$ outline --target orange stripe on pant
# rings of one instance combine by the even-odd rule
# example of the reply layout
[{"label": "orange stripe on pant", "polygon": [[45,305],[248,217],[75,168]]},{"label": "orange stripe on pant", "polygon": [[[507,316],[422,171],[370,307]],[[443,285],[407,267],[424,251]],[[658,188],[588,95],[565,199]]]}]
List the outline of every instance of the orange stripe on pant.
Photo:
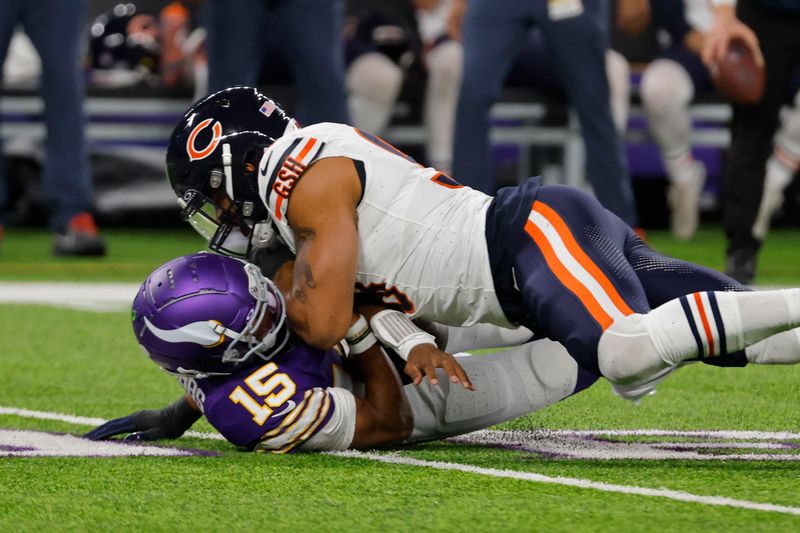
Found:
[{"label": "orange stripe on pant", "polygon": [[578,262],[600,285],[614,304],[620,313],[626,316],[635,313],[630,308],[604,273],[588,256],[583,250],[572,234],[569,228],[558,213],[550,207],[542,202],[537,200],[533,205],[533,210],[540,214],[551,223],[562,240],[565,244],[569,252]]},{"label": "orange stripe on pant", "polygon": [[604,332],[613,322],[612,316],[608,315],[596,299],[586,287],[576,278],[570,272],[559,259],[546,237],[534,223],[528,220],[525,226],[525,230],[531,237],[542,253],[549,268],[563,285],[578,298],[593,318],[601,327]]},{"label": "orange stripe on pant", "polygon": [[714,342],[709,323],[700,294],[701,293],[694,293],[694,299],[698,309],[705,334],[708,342],[709,352],[710,357],[716,356]]}]

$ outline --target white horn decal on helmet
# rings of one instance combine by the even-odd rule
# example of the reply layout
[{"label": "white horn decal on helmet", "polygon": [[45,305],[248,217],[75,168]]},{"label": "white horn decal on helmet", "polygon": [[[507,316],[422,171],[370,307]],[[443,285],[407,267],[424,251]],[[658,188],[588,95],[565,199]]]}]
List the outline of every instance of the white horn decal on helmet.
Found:
[{"label": "white horn decal on helmet", "polygon": [[[191,161],[203,159],[212,154],[217,147],[222,136],[222,128],[221,123],[211,118],[209,118],[200,122],[190,133],[186,143],[186,150]],[[212,137],[209,143],[206,147],[199,149],[195,148],[195,142],[196,138],[202,130],[209,126],[213,121],[212,131]]]},{"label": "white horn decal on helmet", "polygon": [[194,322],[172,330],[167,330],[161,329],[154,325],[145,317],[143,317],[146,327],[155,336],[161,340],[172,343],[181,343],[181,342],[198,344],[207,348],[211,348],[219,345],[224,341],[225,335],[215,331],[215,327],[222,324],[216,321],[202,321]]}]

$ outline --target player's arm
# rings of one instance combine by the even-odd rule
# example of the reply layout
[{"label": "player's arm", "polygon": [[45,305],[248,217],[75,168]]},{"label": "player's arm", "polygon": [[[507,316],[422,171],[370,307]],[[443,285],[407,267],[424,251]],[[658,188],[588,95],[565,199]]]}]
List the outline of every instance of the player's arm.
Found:
[{"label": "player's arm", "polygon": [[186,431],[202,416],[200,409],[188,395],[185,395],[165,408],[157,410],[141,410],[125,417],[114,419],[101,425],[84,435],[84,437],[93,440],[104,440],[114,436],[126,433],[131,433],[123,440],[145,440],[172,439],[180,437]]},{"label": "player's arm", "polygon": [[384,445],[402,441],[410,435],[413,428],[413,417],[398,374],[372,333],[366,320],[361,315],[357,315],[357,319],[348,332],[347,341],[350,347],[350,354],[354,359],[365,385],[364,399],[355,397],[356,415],[355,429],[350,448],[365,448]]},{"label": "player's arm", "polygon": [[355,280],[358,256],[358,235],[356,207],[361,195],[361,185],[352,160],[345,158],[330,158],[321,160],[308,169],[291,193],[287,216],[294,233],[296,248],[296,256],[291,272],[291,280],[281,271],[275,281],[287,297],[287,313],[294,331],[306,342],[321,349],[328,349],[344,337],[349,327],[353,308]]}]

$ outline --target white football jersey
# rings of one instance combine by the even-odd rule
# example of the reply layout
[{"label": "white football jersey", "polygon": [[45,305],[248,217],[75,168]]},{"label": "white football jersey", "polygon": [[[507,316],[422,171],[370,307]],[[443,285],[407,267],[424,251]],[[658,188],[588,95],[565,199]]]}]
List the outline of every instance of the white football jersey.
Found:
[{"label": "white football jersey", "polygon": [[342,157],[351,158],[362,181],[363,195],[358,207],[359,256],[357,271],[357,291],[371,293],[388,305],[403,309],[408,315],[456,326],[468,326],[482,321],[511,327],[500,306],[494,289],[485,237],[485,218],[491,197],[481,192],[462,186],[435,169],[422,166],[380,139],[343,124],[321,123],[304,128],[280,138],[266,150],[260,164],[259,191],[281,235],[295,252],[294,235],[285,218],[291,191],[308,166],[323,158]]}]

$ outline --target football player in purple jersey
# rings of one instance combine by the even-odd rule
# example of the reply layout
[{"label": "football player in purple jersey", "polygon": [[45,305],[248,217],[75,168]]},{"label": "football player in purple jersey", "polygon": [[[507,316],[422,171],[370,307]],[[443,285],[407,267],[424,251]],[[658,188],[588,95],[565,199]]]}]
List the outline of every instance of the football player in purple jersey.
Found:
[{"label": "football player in purple jersey", "polygon": [[[153,272],[142,285],[133,303],[132,321],[136,338],[151,359],[179,380],[187,395],[163,410],[142,411],[106,423],[85,435],[92,439],[103,439],[126,432],[133,439],[177,438],[202,415],[230,442],[243,448],[282,453],[298,450],[362,448],[431,439],[486,427],[549,405],[591,385],[597,378],[581,371],[561,346],[543,339],[501,354],[460,359],[469,377],[458,367],[465,389],[452,380],[432,380],[419,386],[403,385],[393,364],[380,346],[367,321],[357,313],[343,347],[326,350],[314,348],[293,335],[287,324],[284,299],[279,290],[256,266],[224,256],[202,252],[174,259]],[[450,348],[475,341],[475,333],[451,328]],[[485,341],[496,343],[483,332],[478,333]]]}]

